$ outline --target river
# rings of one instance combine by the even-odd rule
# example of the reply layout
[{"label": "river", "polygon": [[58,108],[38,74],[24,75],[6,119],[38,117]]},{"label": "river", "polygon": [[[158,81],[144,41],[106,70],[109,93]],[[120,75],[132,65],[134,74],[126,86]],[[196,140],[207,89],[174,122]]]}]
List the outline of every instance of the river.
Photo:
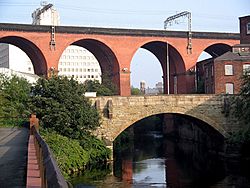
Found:
[{"label": "river", "polygon": [[250,187],[250,171],[249,164],[242,163],[238,161],[227,161],[223,159],[215,152],[209,152],[209,149],[205,146],[196,142],[179,139],[169,139],[163,136],[161,132],[157,130],[152,130],[136,134],[128,130],[127,134],[133,135],[133,139],[131,140],[125,138],[115,144],[114,159],[114,163],[100,168],[93,168],[86,171],[83,174],[72,179],[72,184],[77,188],[92,187],[113,188],[135,188],[152,187],[183,188],[246,188]]}]

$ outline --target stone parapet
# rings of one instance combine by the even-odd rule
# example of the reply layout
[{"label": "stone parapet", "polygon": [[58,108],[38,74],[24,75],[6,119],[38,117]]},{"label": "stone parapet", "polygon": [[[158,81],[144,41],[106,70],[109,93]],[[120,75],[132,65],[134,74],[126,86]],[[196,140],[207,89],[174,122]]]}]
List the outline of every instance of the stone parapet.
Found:
[{"label": "stone parapet", "polygon": [[[189,95],[169,95],[147,96],[139,96],[123,97],[119,96],[107,97],[99,97],[91,99],[92,103],[98,104],[99,112],[101,112],[102,119],[102,123],[96,132],[96,136],[97,135],[110,143],[114,142],[113,141],[121,132],[134,123],[146,117],[158,114],[181,114],[193,117],[203,121],[211,126],[226,138],[229,134],[229,133],[239,128],[238,122],[231,116],[224,113],[224,107],[225,97],[229,97],[222,95]],[[112,100],[112,119],[109,113],[110,111],[110,104]]]}]

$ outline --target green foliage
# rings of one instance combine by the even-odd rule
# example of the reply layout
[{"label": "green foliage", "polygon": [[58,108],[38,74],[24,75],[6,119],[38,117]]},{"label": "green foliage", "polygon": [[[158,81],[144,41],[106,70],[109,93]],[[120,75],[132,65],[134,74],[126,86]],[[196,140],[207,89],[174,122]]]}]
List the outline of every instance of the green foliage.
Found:
[{"label": "green foliage", "polygon": [[234,107],[233,113],[235,116],[239,121],[241,123],[242,129],[232,134],[232,135],[228,140],[229,143],[250,143],[250,75],[248,74],[244,74],[242,77],[241,91],[240,91],[239,95],[235,97],[232,103]]},{"label": "green foliage", "polygon": [[83,85],[72,79],[69,80],[65,77],[53,77],[48,80],[43,79],[39,79],[36,85],[32,88],[31,107],[32,111],[37,113],[37,117],[40,119],[42,127],[52,129],[62,135],[66,136],[70,138],[79,139],[90,132],[92,130],[99,126],[99,115],[97,111],[91,105],[88,99],[83,96],[84,90]]},{"label": "green foliage", "polygon": [[65,177],[67,177],[72,173],[84,168],[89,162],[89,156],[88,152],[81,147],[79,142],[76,140],[70,139],[64,136],[62,136],[54,132],[52,132],[42,131],[43,138],[53,152],[55,158],[58,164],[58,165],[62,172]]},{"label": "green foliage", "polygon": [[142,95],[143,93],[139,90],[141,89],[135,88],[132,86],[131,89],[131,95]]},{"label": "green foliage", "polygon": [[67,177],[73,173],[82,170],[88,166],[96,165],[97,163],[106,161],[110,156],[111,151],[107,148],[102,141],[92,136],[85,136],[81,141],[68,138],[69,137],[62,136],[52,131],[42,129],[40,132],[42,136],[51,149],[64,176]]},{"label": "green foliage", "polygon": [[100,82],[96,80],[86,80],[84,83],[85,91],[88,92],[97,92],[97,96],[108,96],[117,95],[117,88],[113,83],[111,79],[107,74],[103,74],[102,77],[102,83],[98,83]]},{"label": "green foliage", "polygon": [[84,83],[85,90],[88,92],[97,92],[97,96],[111,96],[116,94],[114,93],[116,93],[114,89],[106,87],[104,84],[100,84],[99,81],[95,80],[86,80]]},{"label": "green foliage", "polygon": [[84,150],[88,151],[91,163],[92,164],[97,164],[101,162],[106,162],[106,160],[110,158],[111,154],[111,150],[106,147],[103,141],[100,140],[93,136],[89,135],[88,135],[80,141],[80,143]]},{"label": "green foliage", "polygon": [[22,127],[29,121],[28,118],[29,117],[0,117],[0,127]]},{"label": "green foliage", "polygon": [[111,174],[112,171],[110,166],[106,165],[99,165],[98,167],[89,169],[85,169],[81,176],[77,176],[70,179],[70,182],[74,185],[82,184],[83,182],[89,185],[93,185],[93,181],[98,182],[100,182],[100,180],[104,180],[106,176]]},{"label": "green foliage", "polygon": [[249,130],[245,130],[241,129],[242,130],[238,130],[238,131],[233,133],[228,139],[227,142],[230,143],[237,144],[241,144],[245,143],[250,142],[250,132]]},{"label": "green foliage", "polygon": [[236,97],[234,101],[235,107],[234,115],[238,118],[240,122],[245,125],[245,129],[250,129],[250,76],[249,74],[245,74],[244,76],[243,74],[242,81],[241,90],[238,97]]},{"label": "green foliage", "polygon": [[30,112],[26,109],[28,109],[28,103],[30,95],[30,86],[31,88],[30,82],[29,84],[27,80],[14,76],[10,78],[3,75],[0,75],[0,114],[1,118],[2,116],[6,117],[27,116]]}]

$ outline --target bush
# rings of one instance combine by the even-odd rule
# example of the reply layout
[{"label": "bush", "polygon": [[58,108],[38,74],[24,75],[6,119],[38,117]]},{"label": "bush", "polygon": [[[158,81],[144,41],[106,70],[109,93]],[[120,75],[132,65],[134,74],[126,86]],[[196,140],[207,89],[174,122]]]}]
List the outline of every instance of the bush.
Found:
[{"label": "bush", "polygon": [[103,162],[105,162],[110,158],[111,154],[111,150],[106,147],[103,141],[100,140],[93,136],[89,135],[90,136],[85,136],[85,138],[84,138],[80,141],[80,145],[82,146],[84,150],[88,151],[90,160],[90,164],[93,165]]},{"label": "bush", "polygon": [[88,164],[89,160],[89,156],[88,152],[83,149],[80,145],[80,143],[76,140],[70,139],[64,136],[62,136],[54,132],[50,132],[42,131],[42,136],[45,141],[49,146],[52,151],[60,169],[65,177],[67,177],[74,172],[78,171],[79,169],[83,169]]},{"label": "bush", "polygon": [[78,140],[71,139],[60,135],[54,132],[50,132],[47,130],[42,130],[41,132],[42,136],[53,152],[54,155],[60,169],[65,177],[68,177],[74,173],[83,170],[85,167],[95,165],[101,162],[105,162],[110,156],[111,151],[107,148],[102,141],[98,139],[93,136],[85,136],[85,138],[79,142]]}]

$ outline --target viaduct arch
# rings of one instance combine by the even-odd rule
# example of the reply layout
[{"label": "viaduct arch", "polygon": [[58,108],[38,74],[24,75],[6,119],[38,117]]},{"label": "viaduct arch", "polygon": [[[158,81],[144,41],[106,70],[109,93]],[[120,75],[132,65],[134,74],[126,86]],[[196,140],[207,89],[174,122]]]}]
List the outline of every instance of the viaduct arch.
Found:
[{"label": "viaduct arch", "polygon": [[33,42],[22,37],[16,36],[8,36],[0,38],[0,43],[4,43],[11,44],[18,47],[24,51],[31,60],[34,67],[34,70],[35,74],[40,75],[46,75],[48,69],[46,60],[43,54],[39,48],[39,47],[34,44]]},{"label": "viaduct arch", "polygon": [[[15,24],[0,23],[0,42],[14,44],[23,50],[30,57],[33,62],[35,72],[40,75],[47,74],[52,67],[58,70],[58,65],[60,57],[64,50],[71,44],[82,46],[90,50],[97,58],[104,72],[111,71],[109,74],[113,81],[117,86],[119,91],[119,95],[124,96],[130,96],[130,66],[134,53],[141,47],[147,49],[156,55],[162,65],[164,74],[164,81],[166,86],[166,72],[164,66],[164,62],[166,62],[166,42],[170,47],[169,51],[170,57],[170,61],[174,62],[171,70],[173,74],[181,75],[178,84],[178,93],[190,93],[190,82],[188,76],[184,75],[182,71],[186,72],[195,65],[199,56],[204,50],[211,54],[220,54],[231,48],[231,46],[239,43],[239,34],[232,33],[192,32],[192,53],[187,53],[187,32],[177,31],[123,29],[100,28],[61,26],[56,26],[54,34],[50,26]],[[173,86],[170,92],[173,93]],[[50,43],[53,38],[54,43]]]}]

